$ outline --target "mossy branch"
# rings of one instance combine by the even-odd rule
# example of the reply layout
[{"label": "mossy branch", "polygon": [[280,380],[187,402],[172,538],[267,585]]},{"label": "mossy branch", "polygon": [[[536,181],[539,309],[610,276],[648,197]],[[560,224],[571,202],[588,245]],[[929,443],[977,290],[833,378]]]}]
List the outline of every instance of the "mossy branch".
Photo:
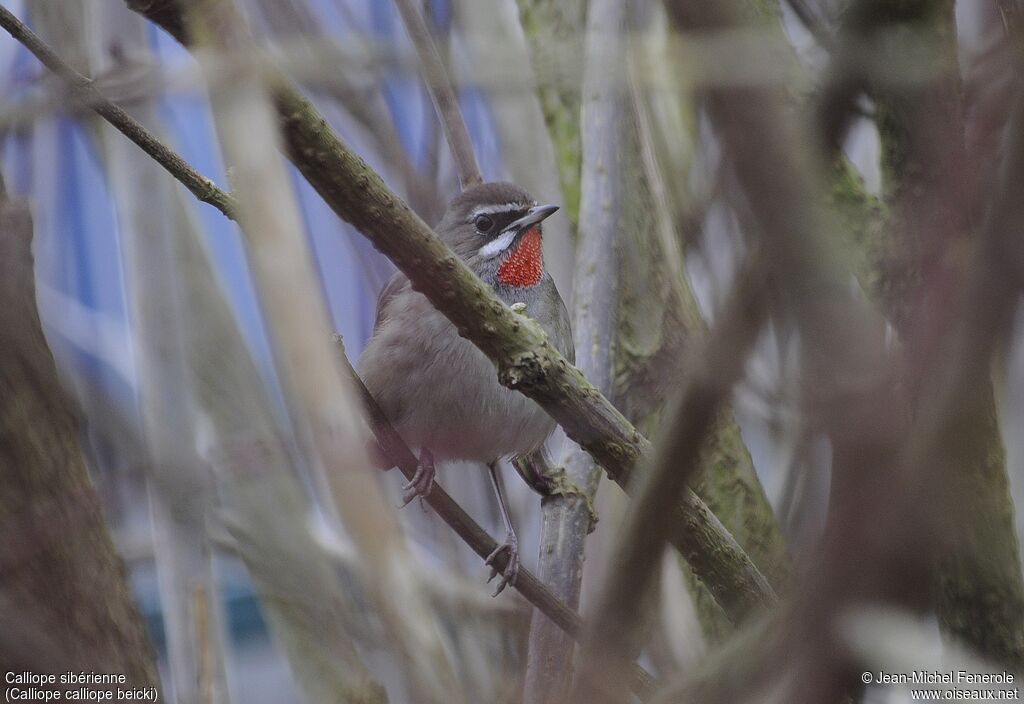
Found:
[{"label": "mossy branch", "polygon": [[[582,164],[581,134],[579,129],[581,98],[576,67],[583,65],[583,42],[580,38],[579,28],[585,24],[587,5],[586,0],[517,0],[521,23],[528,40],[536,74],[547,79],[538,82],[537,93],[557,157],[557,166],[565,200],[565,209],[575,231],[578,224],[581,194]],[[555,48],[564,52],[556,56]],[[552,71],[557,71],[558,75],[552,77]],[[573,88],[558,87],[568,85]]]}]

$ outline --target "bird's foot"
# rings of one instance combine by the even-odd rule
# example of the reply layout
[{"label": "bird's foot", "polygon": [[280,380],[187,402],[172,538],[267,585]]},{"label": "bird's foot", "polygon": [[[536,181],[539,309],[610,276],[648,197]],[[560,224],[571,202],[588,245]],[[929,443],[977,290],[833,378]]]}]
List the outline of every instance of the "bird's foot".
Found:
[{"label": "bird's foot", "polygon": [[514,585],[518,574],[520,563],[517,538],[514,532],[507,532],[505,541],[496,548],[485,560],[485,565],[491,566],[491,574],[487,581],[489,583],[499,574],[499,570],[495,563],[499,556],[503,553],[508,553],[504,568],[500,572],[502,576],[493,595],[495,597],[499,594],[509,585]]},{"label": "bird's foot", "polygon": [[403,499],[402,508],[414,500],[417,496],[425,498],[429,495],[434,485],[436,471],[432,454],[428,449],[422,448],[420,454],[417,469],[411,480],[403,486]]}]

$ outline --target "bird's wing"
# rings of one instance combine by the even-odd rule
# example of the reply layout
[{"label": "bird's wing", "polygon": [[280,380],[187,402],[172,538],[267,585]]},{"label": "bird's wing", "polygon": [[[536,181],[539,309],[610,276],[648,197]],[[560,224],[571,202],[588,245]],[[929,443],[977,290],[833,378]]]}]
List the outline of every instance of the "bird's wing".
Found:
[{"label": "bird's wing", "polygon": [[571,364],[576,364],[574,341],[571,329],[570,318],[564,302],[560,297],[559,299],[559,303],[566,321],[566,325],[567,329],[566,334],[566,351],[564,355]]},{"label": "bird's wing", "polygon": [[398,271],[393,274],[383,287],[378,297],[376,307],[376,317],[374,325],[374,333],[379,328],[388,317],[389,313],[389,306],[399,293],[409,286],[409,280],[402,272]]},{"label": "bird's wing", "polygon": [[556,320],[555,324],[558,328],[559,333],[558,336],[565,348],[561,352],[571,365],[576,363],[574,342],[571,327],[571,320],[564,301],[560,296],[552,280],[551,286],[554,292],[556,312]]}]

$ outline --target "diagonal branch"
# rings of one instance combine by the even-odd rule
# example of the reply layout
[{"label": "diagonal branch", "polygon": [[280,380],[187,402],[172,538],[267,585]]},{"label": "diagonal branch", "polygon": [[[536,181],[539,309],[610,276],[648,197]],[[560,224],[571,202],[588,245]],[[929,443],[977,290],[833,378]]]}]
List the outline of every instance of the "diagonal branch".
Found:
[{"label": "diagonal branch", "polygon": [[[454,325],[495,363],[501,383],[532,398],[546,410],[580,446],[589,452],[614,481],[629,491],[631,474],[639,457],[650,455],[651,443],[550,344],[539,324],[510,310],[384,182],[382,178],[338,138],[314,106],[298,92],[283,75],[274,76],[274,98],[289,158],[332,209],[374,243]],[[773,602],[774,594],[768,582],[720,522],[691,490],[672,511],[674,530],[671,540],[730,616],[739,620],[753,608]],[[129,6],[160,22],[188,46],[190,40],[170,9],[180,7],[175,0],[127,0]]]},{"label": "diagonal branch", "polygon": [[482,182],[482,178],[468,131],[459,106],[458,99],[444,63],[423,16],[413,0],[394,0],[419,58],[426,85],[436,109],[457,167],[462,187],[466,188]]}]

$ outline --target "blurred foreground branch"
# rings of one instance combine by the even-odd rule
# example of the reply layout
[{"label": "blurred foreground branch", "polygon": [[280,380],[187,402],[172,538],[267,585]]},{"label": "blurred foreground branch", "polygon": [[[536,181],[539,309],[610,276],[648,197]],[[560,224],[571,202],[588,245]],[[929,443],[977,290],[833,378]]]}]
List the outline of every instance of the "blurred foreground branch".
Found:
[{"label": "blurred foreground branch", "polygon": [[[282,76],[276,76],[272,89],[289,157],[335,212],[369,238],[457,328],[495,362],[502,384],[521,391],[542,405],[576,442],[586,449],[616,482],[629,490],[631,473],[638,458],[650,453],[650,443],[591,384],[550,345],[536,322],[512,312],[385,184],[379,175],[335,135],[319,112]],[[739,619],[753,607],[772,602],[774,592],[754,564],[696,495],[689,491],[673,510],[673,542],[726,610]],[[192,42],[178,16],[181,8],[175,0],[126,0],[128,5],[161,24],[187,46]]]},{"label": "blurred foreground branch", "polygon": [[[1018,119],[1014,121],[1004,177],[978,248],[972,251],[970,285],[952,304],[956,323],[929,360],[916,359],[929,383],[912,425],[908,416],[907,390],[899,381],[883,323],[849,293],[848,276],[822,236],[832,225],[820,206],[823,200],[814,166],[800,150],[784,92],[772,86],[722,86],[703,91],[709,115],[725,145],[731,167],[758,226],[756,230],[780,290],[780,314],[793,316],[801,330],[807,410],[828,434],[833,448],[832,506],[815,571],[806,575],[786,643],[787,680],[783,701],[832,702],[856,689],[855,664],[835,642],[837,618],[853,603],[888,602],[918,610],[926,608],[931,561],[939,541],[949,537],[945,517],[956,509],[958,499],[951,490],[956,448],[976,424],[993,351],[1008,329],[1020,284],[1011,256],[1024,211],[1017,193],[1024,175],[1024,136]],[[705,0],[666,2],[675,23],[688,30],[723,31],[739,25],[736,3]]]},{"label": "blurred foreground branch", "polygon": [[[340,370],[326,334],[330,324],[287,171],[279,153],[279,139],[271,103],[260,73],[252,66],[242,65],[235,80],[211,96],[215,128],[227,162],[234,171],[239,201],[239,220],[246,243],[247,258],[254,276],[270,334],[273,360],[299,450],[322,476],[345,529],[359,553],[367,592],[397,653],[407,691],[415,691],[420,702],[462,702],[441,629],[416,582],[402,532],[373,475],[352,386]],[[255,44],[235,0],[199,0],[189,6],[188,16],[197,44],[219,51],[251,55]]]},{"label": "blurred foreground branch", "polygon": [[728,400],[730,391],[739,378],[768,313],[762,273],[742,271],[726,307],[690,360],[690,367],[679,396],[663,430],[664,442],[659,448],[654,466],[643,476],[614,548],[609,568],[592,607],[593,620],[589,626],[580,659],[581,669],[572,700],[578,704],[593,702],[613,704],[622,700],[622,666],[636,656],[641,649],[640,626],[644,595],[652,587],[665,543],[673,527],[668,519],[671,508],[699,467],[701,454],[721,408]]},{"label": "blurred foreground branch", "polygon": [[[852,104],[865,93],[877,104],[883,161],[884,192],[893,215],[893,230],[899,237],[882,266],[889,273],[871,294],[881,299],[904,344],[907,356],[917,362],[906,365],[904,377],[914,403],[924,399],[933,379],[924,371],[957,320],[951,315],[966,281],[965,252],[976,242],[977,216],[987,204],[986,191],[978,182],[995,182],[983,172],[998,170],[989,164],[997,157],[970,151],[966,137],[964,92],[958,69],[954,3],[950,0],[931,0],[911,5],[894,18],[892,8],[875,0],[858,0],[846,14],[839,39],[841,49],[830,72],[836,89],[825,92],[819,113],[831,142],[838,142]],[[949,518],[956,523],[951,544],[943,549],[936,582],[938,619],[944,631],[961,638],[987,657],[1010,666],[1024,666],[1024,587],[1006,463],[992,381],[979,381],[979,397],[966,433],[952,454],[961,470],[952,474],[963,509]],[[852,61],[853,47],[875,42],[897,22],[932,35],[943,69],[914,85],[896,90],[867,67]],[[989,81],[1014,72],[1015,60],[1008,56],[990,66]],[[994,134],[981,137],[980,144],[1000,143],[1004,121],[988,126]]]},{"label": "blurred foreground branch", "polygon": [[27,203],[10,201],[0,188],[0,428],[0,630],[5,633],[34,632],[41,644],[50,643],[56,652],[34,652],[29,642],[12,643],[0,637],[0,658],[5,668],[50,671],[79,670],[125,674],[129,687],[160,687],[155,658],[141,617],[131,595],[124,566],[111,540],[96,490],[91,481],[79,443],[82,431],[74,404],[61,385],[54,360],[44,336],[36,304],[32,244],[32,224]]},{"label": "blurred foreground branch", "polygon": [[[617,401],[629,418],[649,432],[657,432],[674,389],[665,384],[666,377],[679,377],[678,364],[708,331],[686,272],[685,251],[699,239],[716,194],[723,186],[720,167],[704,187],[695,185],[698,168],[697,146],[699,115],[691,94],[684,89],[675,54],[669,50],[671,33],[658,21],[650,3],[639,2],[633,9],[632,51],[627,51],[636,128],[625,133],[628,171],[623,177],[638,201],[622,254],[629,294],[621,303],[619,341],[623,353],[617,361]],[[722,409],[702,457],[702,469],[692,486],[777,590],[784,584],[790,563],[781,530],[731,408]],[[683,563],[684,574],[707,643],[719,641],[738,624],[728,618],[707,589]]]},{"label": "blurred foreground branch", "polygon": [[233,539],[235,549],[248,569],[273,634],[309,704],[368,704],[388,701],[382,686],[372,678],[357,653],[354,636],[358,625],[347,587],[339,581],[330,557],[309,531],[309,509],[294,458],[279,425],[263,381],[200,242],[200,233],[189,225],[182,205],[176,218],[185,304],[196,313],[186,331],[192,385],[200,411],[197,432],[201,447],[216,472],[224,523]]}]

